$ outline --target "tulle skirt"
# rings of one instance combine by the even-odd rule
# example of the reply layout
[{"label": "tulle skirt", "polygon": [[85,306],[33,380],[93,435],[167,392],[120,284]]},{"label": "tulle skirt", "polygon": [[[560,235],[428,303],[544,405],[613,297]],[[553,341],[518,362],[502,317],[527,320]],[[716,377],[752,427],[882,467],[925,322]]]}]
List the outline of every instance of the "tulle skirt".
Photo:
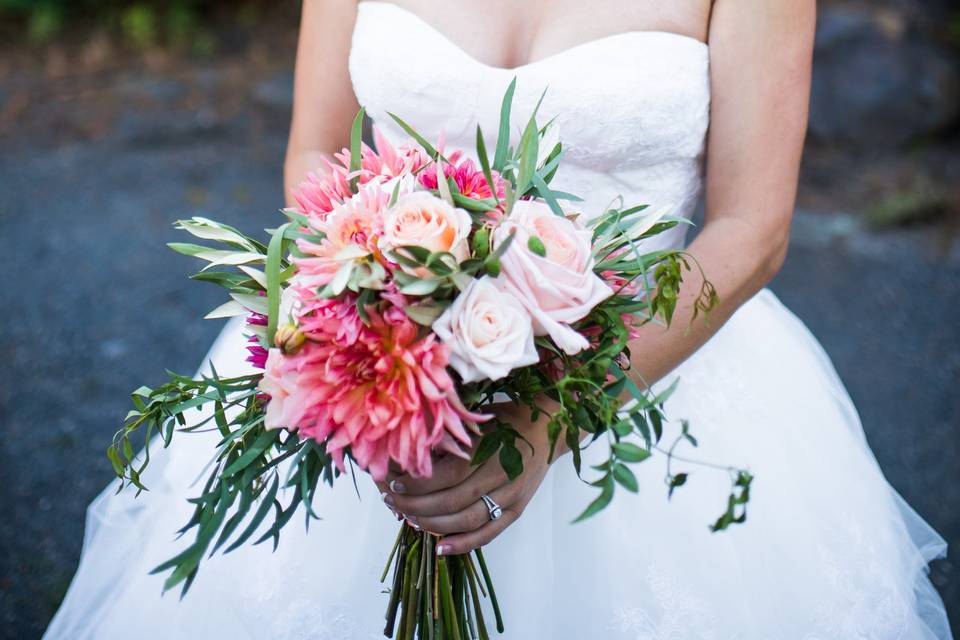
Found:
[{"label": "tulle skirt", "polygon": [[[688,419],[700,445],[693,455],[749,468],[755,476],[747,523],[714,534],[707,528],[724,507],[730,480],[722,473],[688,466],[689,480],[667,501],[662,456],[638,466],[640,494],[619,493],[610,508],[584,523],[569,524],[596,493],[577,479],[568,458],[556,463],[521,518],[485,550],[504,614],[507,639],[838,639],[950,639],[943,603],[927,578],[927,562],[945,553],[946,543],[889,487],[866,443],[856,411],[823,350],[798,319],[766,289],[745,304],[710,341],[663,382],[682,378],[665,411],[672,420]],[[288,524],[275,553],[267,543],[206,559],[192,588],[182,601],[174,591],[161,597],[162,579],[147,572],[185,546],[173,534],[191,515],[187,499],[202,489],[196,482],[212,453],[212,436],[180,434],[146,479],[151,491],[138,498],[109,486],[89,507],[81,564],[62,606],[45,634],[47,640],[117,639],[381,639],[387,597],[378,579],[398,526],[367,476],[358,476],[359,497],[349,479],[317,495],[321,521]],[[246,372],[242,321],[229,321],[208,354],[222,375]],[[587,458],[604,459],[600,442],[590,447]]]}]

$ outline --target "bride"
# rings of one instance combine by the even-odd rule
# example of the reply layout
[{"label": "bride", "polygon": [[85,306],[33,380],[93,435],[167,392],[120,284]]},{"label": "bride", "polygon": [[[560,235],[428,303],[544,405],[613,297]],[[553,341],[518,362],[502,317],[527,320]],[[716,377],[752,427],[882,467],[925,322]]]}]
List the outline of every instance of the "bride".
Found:
[{"label": "bride", "polygon": [[[287,192],[347,141],[341,138],[361,103],[389,139],[404,137],[385,112],[396,112],[434,140],[443,131],[448,149],[473,147],[473,122],[495,131],[502,92],[514,77],[518,80],[514,113],[524,118],[547,87],[541,114],[557,117],[568,158],[553,184],[584,197],[584,211],[597,211],[620,193],[628,203],[672,204],[689,216],[704,189],[707,223],[689,246],[718,290],[722,302],[707,323],[687,324],[700,282],[690,275],[672,329],[650,325],[632,347],[634,363],[647,380],[682,381],[665,408],[669,417],[689,420],[706,456],[750,469],[756,477],[748,522],[714,535],[706,527],[727,495],[727,478],[693,467],[688,483],[667,502],[660,459],[640,466],[640,495],[620,495],[605,512],[579,525],[569,523],[594,495],[568,467],[546,463],[545,429],[506,407],[501,411],[535,445],[521,477],[509,484],[495,461],[474,470],[461,463],[440,463],[430,481],[397,476],[381,488],[360,477],[359,499],[348,481],[318,498],[323,521],[286,528],[279,548],[249,547],[206,561],[187,597],[161,596],[161,578],[148,571],[183,547],[174,533],[188,518],[193,485],[213,449],[201,434],[182,438],[146,480],[151,492],[138,498],[108,489],[90,507],[81,563],[68,595],[45,635],[47,639],[192,638],[348,639],[382,637],[380,570],[397,525],[391,511],[444,536],[441,552],[454,555],[484,544],[505,613],[508,639],[903,639],[950,638],[944,607],[926,576],[927,561],[945,552],[945,544],[888,485],[866,443],[858,416],[825,353],[803,325],[764,287],[785,259],[805,127],[815,13],[814,0],[646,0],[642,2],[551,0],[368,1],[310,0],[304,2],[296,69],[295,104],[286,164]],[[236,318],[228,323],[207,356],[224,376],[246,372],[244,325]],[[504,507],[504,517],[490,521],[479,495],[490,494]],[[680,246],[683,236],[664,234],[656,241]]]}]

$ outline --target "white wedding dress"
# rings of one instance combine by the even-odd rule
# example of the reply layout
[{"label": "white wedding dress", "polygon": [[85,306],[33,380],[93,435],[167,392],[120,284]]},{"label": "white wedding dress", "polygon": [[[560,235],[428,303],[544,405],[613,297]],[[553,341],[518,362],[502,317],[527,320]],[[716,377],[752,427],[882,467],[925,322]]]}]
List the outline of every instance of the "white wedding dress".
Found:
[{"label": "white wedding dress", "polygon": [[[522,517],[486,549],[510,639],[910,640],[951,637],[942,602],[926,576],[927,561],[945,553],[945,542],[890,488],[868,447],[856,411],[823,350],[799,320],[765,289],[744,305],[709,342],[665,380],[682,379],[665,412],[674,420],[688,419],[701,445],[695,456],[748,467],[756,476],[747,523],[713,535],[707,528],[724,507],[730,481],[725,474],[693,467],[689,481],[667,502],[661,458],[640,465],[640,495],[621,492],[606,511],[582,524],[569,524],[595,493],[576,478],[568,458],[553,467]],[[556,113],[567,155],[554,186],[584,196],[586,211],[597,211],[620,193],[628,203],[675,204],[682,215],[690,215],[701,191],[702,155],[710,111],[708,46],[692,38],[662,32],[630,32],[595,40],[512,70],[493,67],[474,59],[416,15],[386,2],[361,2],[349,66],[357,97],[390,139],[404,137],[385,112],[399,113],[430,139],[445,131],[448,148],[473,148],[475,122],[491,137],[496,131],[501,96],[513,76],[518,78],[515,131],[546,87],[542,122]],[[322,521],[288,524],[276,553],[265,544],[206,559],[187,598],[161,593],[162,578],[147,571],[185,546],[173,534],[189,517],[188,499],[202,488],[195,483],[213,449],[208,436],[181,434],[168,452],[158,453],[146,480],[151,491],[138,498],[110,487],[90,506],[81,564],[64,603],[44,636],[49,640],[296,639],[381,639],[386,598],[377,580],[398,526],[366,476],[359,477],[359,500],[349,479],[317,495]],[[246,372],[244,326],[237,318],[228,323],[208,354],[222,375]],[[657,239],[661,245],[682,245],[684,231],[680,227]],[[599,442],[589,454],[603,457]]]}]

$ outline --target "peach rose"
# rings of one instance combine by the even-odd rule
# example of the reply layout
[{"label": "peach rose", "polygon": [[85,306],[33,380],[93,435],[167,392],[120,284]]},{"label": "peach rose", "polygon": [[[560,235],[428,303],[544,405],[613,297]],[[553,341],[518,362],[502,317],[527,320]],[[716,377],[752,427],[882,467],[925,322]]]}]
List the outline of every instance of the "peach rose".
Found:
[{"label": "peach rose", "polygon": [[[614,293],[609,286],[593,272],[592,232],[573,220],[558,216],[544,203],[539,201],[517,201],[506,219],[493,230],[494,247],[503,242],[513,232],[517,233],[512,243],[501,259],[501,273],[498,279],[503,289],[520,300],[531,315],[536,335],[549,335],[559,348],[572,355],[588,347],[587,339],[568,325],[587,316],[594,307]],[[530,249],[530,237],[538,238],[546,254],[542,256]]]},{"label": "peach rose", "polygon": [[[449,252],[459,261],[465,260],[469,255],[468,237],[471,230],[472,221],[469,213],[462,209],[454,207],[447,202],[424,191],[419,191],[400,196],[394,206],[385,213],[383,233],[379,240],[379,248],[385,253],[402,246],[418,246],[432,252]],[[400,267],[415,275],[426,275],[423,269],[410,270]]]}]

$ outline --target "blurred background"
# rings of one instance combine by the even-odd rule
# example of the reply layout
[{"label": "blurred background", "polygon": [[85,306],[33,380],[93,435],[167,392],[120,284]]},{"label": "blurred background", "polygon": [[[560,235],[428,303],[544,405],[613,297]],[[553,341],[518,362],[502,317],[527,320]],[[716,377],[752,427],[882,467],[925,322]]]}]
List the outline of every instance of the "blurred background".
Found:
[{"label": "blurred background", "polygon": [[[0,0],[0,273],[4,278],[0,392],[0,638],[39,638],[67,588],[81,550],[85,507],[113,478],[104,450],[124,414],[132,388],[162,381],[164,368],[191,374],[222,325],[199,318],[220,302],[219,289],[186,282],[196,265],[164,248],[164,242],[180,239],[170,226],[173,219],[202,213],[252,232],[275,223],[282,203],[282,162],[290,110],[298,4],[292,1],[142,0]],[[821,1],[810,128],[791,252],[772,288],[810,327],[828,350],[861,413],[868,439],[891,484],[951,543],[951,558],[936,563],[931,571],[960,635],[960,341],[960,14],[948,1],[875,0],[868,3]]]}]

